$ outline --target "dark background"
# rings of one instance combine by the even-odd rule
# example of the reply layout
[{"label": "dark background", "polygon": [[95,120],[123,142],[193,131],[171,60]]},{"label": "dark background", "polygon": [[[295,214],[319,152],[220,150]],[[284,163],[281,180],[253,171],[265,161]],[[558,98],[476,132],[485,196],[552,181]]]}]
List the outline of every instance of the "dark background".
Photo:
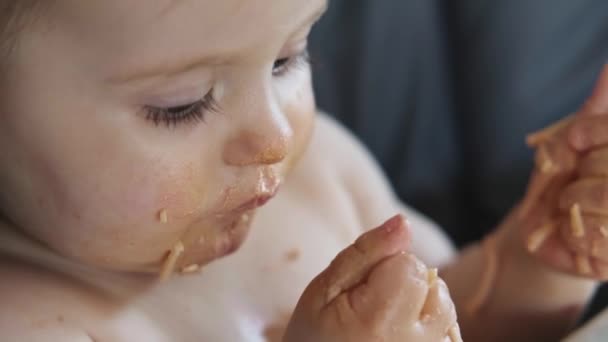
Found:
[{"label": "dark background", "polygon": [[[440,224],[459,246],[480,238],[492,229],[524,192],[532,165],[532,153],[524,143],[525,135],[575,111],[590,93],[595,79],[608,57],[608,0],[460,0],[456,1],[424,0],[331,0],[329,11],[313,31],[310,49],[314,64],[315,90],[319,107],[337,118],[365,143],[381,165],[403,201],[416,208]],[[608,289],[603,288],[590,310],[590,315],[608,304]]]}]

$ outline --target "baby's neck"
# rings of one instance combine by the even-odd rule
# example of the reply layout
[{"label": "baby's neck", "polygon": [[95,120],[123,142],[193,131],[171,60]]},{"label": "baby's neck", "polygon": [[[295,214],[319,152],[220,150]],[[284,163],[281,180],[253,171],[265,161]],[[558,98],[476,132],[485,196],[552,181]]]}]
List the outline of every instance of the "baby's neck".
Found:
[{"label": "baby's neck", "polygon": [[158,283],[157,277],[153,275],[108,271],[95,268],[64,257],[55,252],[43,244],[30,237],[6,221],[0,220],[0,258],[5,256],[18,261],[30,264],[73,279],[107,294],[123,299],[127,299],[138,295]]}]

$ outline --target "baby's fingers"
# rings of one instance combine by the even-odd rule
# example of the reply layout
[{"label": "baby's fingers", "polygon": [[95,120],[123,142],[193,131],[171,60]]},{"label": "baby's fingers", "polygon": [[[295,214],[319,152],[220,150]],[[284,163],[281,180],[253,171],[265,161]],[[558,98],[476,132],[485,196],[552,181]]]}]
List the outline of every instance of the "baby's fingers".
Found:
[{"label": "baby's fingers", "polygon": [[570,147],[569,143],[565,137],[563,129],[568,125],[570,118],[568,118],[538,133],[531,135],[528,139],[528,143],[532,146],[536,147],[535,160],[535,167],[528,185],[526,194],[520,207],[518,215],[520,219],[524,219],[546,192],[555,182],[571,175],[577,165],[578,159],[577,153]]},{"label": "baby's fingers", "polygon": [[342,293],[354,287],[363,281],[369,274],[374,266],[386,258],[403,251],[407,250],[410,240],[410,236],[403,217],[397,215],[379,227],[364,234],[356,240],[353,244],[342,251],[321,274],[314,279],[304,293],[303,298],[308,298],[314,303],[314,307],[318,310],[327,305]]},{"label": "baby's fingers", "polygon": [[569,213],[577,206],[581,214],[598,215],[608,216],[608,178],[584,178],[574,182],[565,188],[561,194],[559,200],[559,209],[565,213]]},{"label": "baby's fingers", "polygon": [[[436,283],[430,288],[425,305],[422,312],[422,324],[430,328],[428,330],[436,333],[435,340],[446,340],[452,342],[462,341],[457,321],[457,317],[455,307],[446,284],[439,278]],[[448,339],[444,339],[447,335]]]},{"label": "baby's fingers", "polygon": [[583,152],[595,148],[604,146],[608,144],[608,115],[595,115],[589,116],[579,117],[572,125],[569,130],[568,139],[572,147],[578,151]]},{"label": "baby's fingers", "polygon": [[560,232],[569,249],[580,257],[585,256],[595,258],[601,261],[608,262],[608,217],[600,216],[581,215],[575,210],[571,210],[570,216],[565,216],[561,223]]},{"label": "baby's fingers", "polygon": [[428,293],[427,268],[417,258],[412,255],[400,253],[385,260],[374,268],[366,282],[353,289],[348,295],[353,310],[361,321],[378,325],[395,324],[400,324],[404,327],[408,327],[419,319]]},{"label": "baby's fingers", "polygon": [[608,123],[607,119],[608,115],[608,63],[604,68],[596,83],[594,91],[581,110],[578,115],[576,121],[569,129],[569,139],[573,147],[581,152],[595,147],[602,146],[608,143],[608,135],[607,133]]},{"label": "baby's fingers", "polygon": [[608,177],[608,147],[604,147],[590,152],[581,160],[578,171],[579,177],[583,178],[588,177]]}]

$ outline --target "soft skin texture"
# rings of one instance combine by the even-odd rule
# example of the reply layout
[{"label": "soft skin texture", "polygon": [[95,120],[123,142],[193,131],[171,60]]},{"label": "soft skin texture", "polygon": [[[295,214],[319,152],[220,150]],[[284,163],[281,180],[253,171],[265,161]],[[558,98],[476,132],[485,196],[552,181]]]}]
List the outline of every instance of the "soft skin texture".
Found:
[{"label": "soft skin texture", "polygon": [[[59,0],[35,14],[40,15],[22,31],[11,57],[2,63],[6,71],[1,83],[0,150],[0,207],[5,219],[1,226],[0,297],[0,328],[3,340],[132,341],[260,340],[268,325],[284,326],[304,288],[336,255],[363,232],[402,210],[371,158],[351,136],[323,116],[314,131],[316,114],[308,66],[298,57],[305,51],[308,32],[327,4],[323,1],[209,1],[205,0],[167,1],[116,0],[97,2]],[[406,210],[419,243],[411,249],[425,262],[444,263],[453,252],[448,242],[429,222]],[[210,93],[215,101],[203,117],[166,124],[157,113],[168,107],[173,114],[206,97]],[[159,284],[156,277],[169,252],[180,241],[185,251],[177,258],[176,271],[196,265],[203,269]],[[437,314],[448,323],[428,330],[429,336],[447,336],[446,325],[456,323],[453,310]],[[431,301],[429,308],[452,305],[446,288],[441,286],[441,301]],[[418,276],[404,273],[403,284],[420,281]],[[417,316],[401,323],[407,327],[418,322]],[[275,199],[257,213],[255,209],[276,195]],[[410,298],[425,301],[426,291]],[[211,262],[228,254],[234,254],[222,261]],[[406,310],[408,302],[395,304]]]},{"label": "soft skin texture", "polygon": [[[174,243],[181,239],[187,248],[183,263],[206,263],[243,242],[244,230],[231,235],[227,229],[242,213],[238,206],[258,196],[274,195],[289,166],[305,149],[313,124],[314,105],[308,68],[295,68],[284,76],[273,77],[271,72],[275,59],[294,58],[305,49],[308,30],[324,5],[322,1],[273,4],[270,13],[262,9],[271,5],[253,6],[234,1],[212,4],[206,1],[167,2],[161,1],[146,2],[143,10],[140,1],[116,1],[88,4],[77,1],[58,1],[30,32],[25,32],[8,66],[9,73],[3,85],[0,143],[3,147],[0,155],[2,187],[0,194],[4,214],[31,236],[46,243],[60,254],[97,266],[130,271],[154,269]],[[144,106],[178,107],[200,100],[211,88],[218,104],[218,113],[206,113],[205,122],[180,123],[169,129],[146,120]],[[124,75],[140,74],[158,66],[164,73],[143,79]],[[158,218],[160,210],[166,210],[170,224],[162,224]],[[190,68],[179,74],[168,74],[168,69]],[[202,236],[206,242],[202,249],[197,244]],[[270,23],[259,28],[258,19]]]},{"label": "soft skin texture", "polygon": [[[457,307],[464,307],[484,272],[483,261],[488,257],[475,245],[457,259],[449,242],[431,223],[399,203],[372,158],[348,133],[323,115],[316,115],[308,67],[302,58],[309,29],[327,4],[321,0],[224,0],[114,0],[91,2],[56,0],[21,32],[13,53],[1,64],[6,71],[0,85],[0,207],[4,219],[0,225],[0,329],[6,341],[245,341],[280,340],[291,316],[289,341],[300,340],[299,326],[318,337],[346,341],[353,330],[377,340],[418,339],[424,341],[459,339],[454,307],[444,282],[426,283],[427,266],[451,265],[442,271]],[[595,283],[556,273],[526,253],[518,236],[523,222],[508,218],[497,232],[501,255],[513,256],[502,267],[483,309],[490,314],[464,316],[463,332],[482,341],[508,339],[515,330],[524,334],[511,341],[538,340],[538,336],[560,336],[553,326],[565,326],[575,316],[564,309],[580,309]],[[157,275],[169,255],[177,255],[175,268],[166,282],[158,282]],[[410,223],[391,221],[362,235],[400,211]],[[352,299],[331,301],[326,316],[314,305],[334,297]],[[523,279],[532,284],[525,293],[517,290]],[[544,297],[548,285],[555,289],[555,296]],[[193,108],[206,110],[192,117]],[[526,323],[530,329],[512,329]]]}]

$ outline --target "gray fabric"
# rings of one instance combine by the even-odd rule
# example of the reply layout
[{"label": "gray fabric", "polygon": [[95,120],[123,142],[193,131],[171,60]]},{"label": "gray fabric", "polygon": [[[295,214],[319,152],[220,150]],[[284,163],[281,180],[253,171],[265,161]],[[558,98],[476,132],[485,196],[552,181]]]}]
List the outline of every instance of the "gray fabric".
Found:
[{"label": "gray fabric", "polygon": [[457,129],[458,122],[452,102],[451,88],[449,76],[447,42],[442,26],[441,13],[433,0],[394,1],[384,0],[331,0],[328,14],[319,24],[313,33],[310,50],[315,64],[315,83],[317,100],[321,108],[332,113],[364,141],[384,168],[400,196],[408,203],[414,205],[449,229],[465,221],[461,189],[463,164]]},{"label": "gray fabric", "polygon": [[431,0],[331,0],[328,14],[314,30],[311,41],[311,53],[315,61],[315,90],[320,108],[332,113],[362,139],[383,167],[401,198],[438,222],[459,245],[481,237],[491,229],[524,192],[531,165],[531,153],[523,143],[526,134],[562,117],[578,108],[590,91],[595,77],[608,58],[608,0],[510,0],[506,1],[472,0],[443,1]]},{"label": "gray fabric", "polygon": [[470,0],[452,3],[452,37],[455,66],[455,93],[459,111],[457,115],[467,124],[462,126],[464,153],[468,167],[467,180],[479,211],[487,215],[491,222],[499,218],[520,195],[525,187],[530,166],[530,153],[522,140],[525,135],[576,110],[590,92],[596,75],[608,59],[608,3],[604,0],[525,0],[491,1]]}]

